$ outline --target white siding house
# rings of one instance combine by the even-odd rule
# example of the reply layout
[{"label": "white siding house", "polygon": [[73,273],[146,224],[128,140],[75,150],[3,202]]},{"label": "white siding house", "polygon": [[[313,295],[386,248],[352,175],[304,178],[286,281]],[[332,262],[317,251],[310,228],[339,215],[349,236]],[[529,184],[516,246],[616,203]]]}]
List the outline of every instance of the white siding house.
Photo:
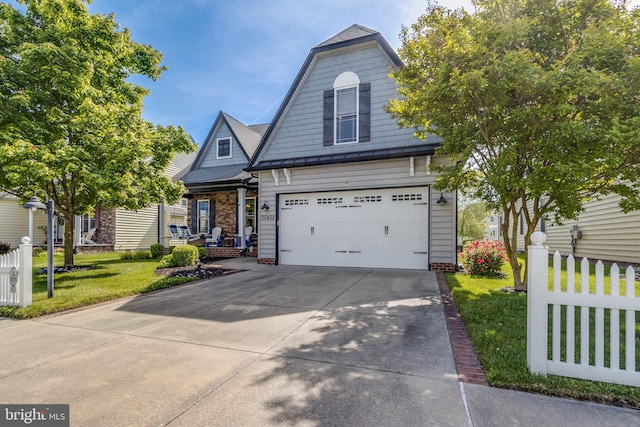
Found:
[{"label": "white siding house", "polygon": [[[95,216],[76,216],[76,245],[80,245],[80,234],[85,233],[94,226],[98,230],[93,240],[97,243],[119,250],[135,250],[148,249],[152,244],[160,242],[166,245],[181,243],[180,241],[170,242],[167,226],[171,223],[181,224],[186,223],[186,211],[180,201],[174,205],[168,206],[153,205],[135,212],[124,209],[108,210],[97,208]],[[17,246],[23,236],[29,236],[28,213],[22,206],[15,197],[5,193],[0,193],[0,241],[9,243],[13,246]],[[175,181],[179,181],[191,165],[196,155],[195,153],[176,153],[165,173]],[[45,245],[45,234],[42,228],[47,225],[47,219],[44,211],[38,211],[33,214],[34,222],[34,228],[33,232],[35,245]],[[55,244],[62,244],[62,224],[57,229],[56,235],[59,239]]]}]

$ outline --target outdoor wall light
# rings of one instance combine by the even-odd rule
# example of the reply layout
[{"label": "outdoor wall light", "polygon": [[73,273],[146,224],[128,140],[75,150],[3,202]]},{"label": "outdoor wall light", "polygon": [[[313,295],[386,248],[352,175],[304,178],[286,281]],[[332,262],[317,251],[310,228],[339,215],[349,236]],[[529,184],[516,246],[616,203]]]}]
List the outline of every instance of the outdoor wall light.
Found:
[{"label": "outdoor wall light", "polygon": [[435,202],[439,205],[443,206],[447,204],[448,203],[446,199],[444,197],[442,191],[439,199]]},{"label": "outdoor wall light", "polygon": [[270,208],[269,204],[266,202],[265,201],[261,207],[261,210],[266,211],[268,211]]}]

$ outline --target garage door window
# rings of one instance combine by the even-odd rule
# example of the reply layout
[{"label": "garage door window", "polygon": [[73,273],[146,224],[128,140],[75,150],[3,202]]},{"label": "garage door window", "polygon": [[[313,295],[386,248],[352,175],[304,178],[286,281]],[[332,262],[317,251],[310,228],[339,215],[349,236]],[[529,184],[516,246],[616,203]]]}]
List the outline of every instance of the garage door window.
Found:
[{"label": "garage door window", "polygon": [[418,193],[411,193],[409,194],[396,194],[392,195],[392,201],[419,201],[423,200],[423,198],[422,194]]},{"label": "garage door window", "polygon": [[309,199],[290,199],[284,201],[285,206],[291,206],[304,205],[308,205],[309,203]]},{"label": "garage door window", "polygon": [[370,195],[364,195],[362,196],[354,196],[353,200],[355,204],[356,203],[381,203],[382,201],[382,196],[380,195],[368,196]]},{"label": "garage door window", "polygon": [[341,197],[332,197],[328,198],[319,198],[317,199],[317,203],[318,205],[337,204],[342,204],[343,202],[343,198]]}]

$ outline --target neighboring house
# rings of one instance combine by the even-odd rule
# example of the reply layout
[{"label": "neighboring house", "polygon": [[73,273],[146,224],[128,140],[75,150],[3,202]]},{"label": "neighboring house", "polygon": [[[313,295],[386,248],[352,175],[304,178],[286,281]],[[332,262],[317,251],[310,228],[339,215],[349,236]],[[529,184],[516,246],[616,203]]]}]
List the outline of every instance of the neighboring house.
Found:
[{"label": "neighboring house", "polygon": [[257,232],[258,226],[256,220],[257,178],[244,170],[255,151],[268,125],[259,125],[247,126],[221,111],[215,120],[205,141],[188,173],[183,177],[183,181],[188,190],[186,197],[190,198],[187,221],[192,234],[201,235],[209,235],[213,227],[221,227],[225,246],[236,245],[235,236],[240,236],[239,243],[243,249],[245,240],[243,236],[247,226],[251,226],[253,232]]},{"label": "neighboring house", "polygon": [[490,215],[485,218],[485,233],[484,238],[488,240],[502,240],[502,232],[501,228],[502,220],[502,216],[496,213],[490,213]]},{"label": "neighboring house", "polygon": [[[29,218],[28,211],[22,207],[23,203],[20,203],[17,197],[0,191],[0,242],[10,243],[12,247],[17,247],[21,242],[22,237],[29,236]],[[45,211],[37,211],[33,213],[33,245],[44,245],[46,238],[47,217]]]},{"label": "neighboring house", "polygon": [[[390,69],[402,66],[402,62],[379,32],[354,24],[311,50],[263,138],[247,169],[259,175],[259,263],[269,264],[367,267],[454,270],[456,262],[456,194],[433,191],[431,187],[437,177],[429,172],[429,163],[447,161],[433,155],[440,140],[432,136],[424,141],[414,138],[412,129],[401,129],[385,108],[390,99],[397,97],[397,85],[389,76]],[[436,203],[442,197],[448,203]]]},{"label": "neighboring house", "polygon": [[[640,211],[635,211],[625,214],[619,207],[620,196],[611,194],[603,197],[599,200],[590,200],[584,203],[584,210],[579,216],[577,220],[564,220],[562,225],[555,225],[553,220],[547,219],[537,225],[536,230],[545,232],[547,237],[544,245],[549,247],[550,254],[558,250],[564,257],[572,253],[577,257],[586,257],[590,259],[627,263],[640,264]],[[526,231],[525,227],[520,227],[518,231],[518,250],[524,250],[524,235]]]},{"label": "neighboring house", "polygon": [[[187,211],[184,207],[185,202],[181,200],[172,205],[155,204],[136,211],[128,210],[123,208],[113,209],[96,208],[95,222],[94,226],[97,230],[94,241],[99,244],[113,245],[114,250],[144,250],[156,243],[160,243],[166,246],[183,244],[185,240],[177,239],[172,240],[167,227],[171,224],[181,225],[186,224]],[[176,153],[164,173],[175,182],[182,180],[197,155],[193,153]]]},{"label": "neighboring house", "polygon": [[[182,200],[174,205],[153,205],[138,211],[132,211],[120,208],[116,209],[95,208],[93,215],[76,216],[75,229],[76,248],[80,251],[111,250],[139,250],[148,249],[152,244],[161,243],[166,246],[184,243],[180,240],[171,241],[166,227],[171,223],[186,224],[187,211]],[[28,213],[15,197],[0,193],[0,241],[6,241],[17,247],[22,236],[28,236]],[[181,179],[193,162],[197,153],[177,153],[165,172],[175,182]],[[44,211],[34,212],[34,245],[44,245],[46,236],[44,231],[47,221]],[[57,245],[62,245],[64,222],[59,218],[54,231]],[[93,229],[97,229],[91,239],[95,244],[81,244],[81,237]]]}]

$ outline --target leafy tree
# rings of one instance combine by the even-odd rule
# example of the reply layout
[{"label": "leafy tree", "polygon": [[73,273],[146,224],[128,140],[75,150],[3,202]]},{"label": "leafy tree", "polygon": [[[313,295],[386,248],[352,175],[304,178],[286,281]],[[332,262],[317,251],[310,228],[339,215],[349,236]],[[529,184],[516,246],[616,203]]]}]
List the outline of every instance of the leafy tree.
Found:
[{"label": "leafy tree", "polygon": [[487,203],[488,208],[502,213],[504,242],[513,272],[516,289],[526,289],[526,271],[518,264],[516,241],[520,214],[526,223],[525,246],[530,245],[530,237],[541,217],[576,218],[586,197],[613,191],[624,196],[626,208],[638,207],[638,171],[640,144],[640,31],[638,11],[628,11],[623,2],[612,3],[605,0],[476,0],[474,14],[431,5],[411,28],[403,28],[400,55],[406,66],[395,72],[401,98],[390,103],[389,110],[403,126],[413,127],[419,137],[433,132],[444,139],[438,153],[450,156],[451,163],[433,169],[441,173],[437,184],[439,188],[465,188]]},{"label": "leafy tree", "polygon": [[480,202],[470,203],[458,212],[458,235],[462,238],[463,242],[470,240],[482,240],[486,231],[486,224],[485,220],[489,215],[484,203]]},{"label": "leafy tree", "polygon": [[166,68],[160,65],[162,54],[150,46],[132,42],[128,29],[121,29],[112,15],[90,15],[86,7],[90,0],[20,0],[27,10],[22,12],[5,3],[0,4],[0,189],[27,199],[42,190],[55,202],[56,209],[65,221],[65,264],[73,264],[73,229],[74,215],[90,213],[96,205],[112,208],[119,207],[138,209],[153,203],[177,201],[183,191],[182,183],[174,183],[162,174],[175,153],[195,150],[194,144],[181,127],[153,125],[141,117],[144,97],[149,90],[128,81],[129,76],[138,74],[156,80]]}]

